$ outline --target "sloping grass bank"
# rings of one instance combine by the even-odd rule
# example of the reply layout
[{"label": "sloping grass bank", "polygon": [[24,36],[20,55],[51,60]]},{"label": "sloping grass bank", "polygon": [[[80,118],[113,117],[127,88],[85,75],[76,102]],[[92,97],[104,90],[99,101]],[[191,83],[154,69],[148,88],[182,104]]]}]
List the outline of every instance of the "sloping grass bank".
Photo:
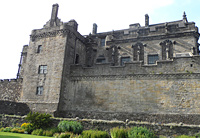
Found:
[{"label": "sloping grass bank", "polygon": [[49,138],[51,137],[42,136],[38,136],[27,134],[12,133],[9,132],[0,132],[0,138]]}]

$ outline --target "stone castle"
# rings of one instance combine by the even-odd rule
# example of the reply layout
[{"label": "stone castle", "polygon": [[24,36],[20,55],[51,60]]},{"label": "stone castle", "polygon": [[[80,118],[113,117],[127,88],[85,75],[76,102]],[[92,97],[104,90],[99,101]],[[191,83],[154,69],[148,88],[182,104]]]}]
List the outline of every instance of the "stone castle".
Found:
[{"label": "stone castle", "polygon": [[25,45],[23,48],[16,80],[2,80],[0,83],[0,99],[6,101],[14,101],[20,103],[26,103],[31,110],[35,111],[52,113],[56,116],[69,117],[82,117],[107,119],[109,118],[120,118],[120,116],[126,116],[136,114],[162,114],[169,115],[174,114],[187,115],[200,114],[200,65],[199,46],[198,42],[199,36],[198,29],[193,22],[188,22],[185,12],[182,19],[177,21],[155,24],[149,24],[149,16],[145,14],[145,26],[142,26],[138,23],[129,25],[128,29],[99,33],[97,31],[97,24],[93,24],[92,34],[85,36],[81,35],[77,30],[78,26],[77,22],[74,20],[64,23],[57,17],[59,4],[54,4],[52,10],[51,19],[46,23],[42,29],[33,30],[30,36],[30,41],[29,45]]}]

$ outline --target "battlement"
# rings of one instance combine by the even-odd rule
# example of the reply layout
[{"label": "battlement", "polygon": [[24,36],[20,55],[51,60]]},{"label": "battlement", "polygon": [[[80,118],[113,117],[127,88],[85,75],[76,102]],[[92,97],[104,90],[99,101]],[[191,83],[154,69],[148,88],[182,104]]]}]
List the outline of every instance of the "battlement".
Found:
[{"label": "battlement", "polygon": [[31,40],[34,41],[37,39],[45,38],[50,37],[54,37],[58,35],[62,35],[64,36],[70,33],[75,35],[77,38],[83,42],[85,42],[85,37],[84,37],[78,32],[73,28],[75,27],[70,25],[72,21],[67,22],[69,23],[65,23],[61,26],[58,26],[46,28],[38,29],[33,30],[30,36]]},{"label": "battlement", "polygon": [[5,80],[0,80],[0,100],[7,101],[18,101],[21,93],[22,85],[22,81],[24,80],[20,79],[3,79]]},{"label": "battlement", "polygon": [[6,79],[0,80],[0,83],[10,83],[17,82],[21,83],[23,80],[24,79],[19,78],[21,79]]}]

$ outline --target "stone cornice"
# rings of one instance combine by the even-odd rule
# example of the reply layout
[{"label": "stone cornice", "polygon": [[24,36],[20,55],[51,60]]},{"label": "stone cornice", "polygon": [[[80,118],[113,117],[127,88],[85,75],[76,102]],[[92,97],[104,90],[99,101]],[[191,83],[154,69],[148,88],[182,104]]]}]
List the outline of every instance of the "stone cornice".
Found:
[{"label": "stone cornice", "polygon": [[64,36],[68,34],[68,33],[73,34],[71,36],[75,35],[80,41],[84,43],[85,41],[85,40],[82,35],[81,35],[77,32],[70,31],[70,29],[61,29],[61,30],[47,31],[49,32],[40,33],[32,35],[30,35],[31,40],[34,41],[37,39],[40,39],[50,37],[54,37],[58,35],[61,36],[63,35]]},{"label": "stone cornice", "polygon": [[200,79],[200,73],[179,73],[175,74],[135,74],[119,75],[101,75],[85,76],[70,76],[70,80],[73,81],[92,80],[90,81],[95,80],[123,80],[127,79],[134,80],[163,80],[170,79],[174,80],[181,79]]},{"label": "stone cornice", "polygon": [[156,40],[165,39],[174,38],[188,36],[192,36],[197,37],[198,34],[199,36],[199,34],[193,31],[194,32],[186,32],[178,33],[174,33],[160,34],[152,36],[141,36],[128,39],[118,40],[116,40],[108,41],[107,44],[110,45],[114,43],[117,44],[124,43],[128,43],[142,41],[149,41]]}]

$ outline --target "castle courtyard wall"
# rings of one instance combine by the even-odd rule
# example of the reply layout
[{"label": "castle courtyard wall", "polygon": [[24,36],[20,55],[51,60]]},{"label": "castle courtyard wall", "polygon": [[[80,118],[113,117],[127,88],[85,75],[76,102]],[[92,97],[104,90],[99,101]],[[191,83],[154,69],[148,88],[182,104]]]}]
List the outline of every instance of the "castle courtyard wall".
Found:
[{"label": "castle courtyard wall", "polygon": [[[157,65],[142,65],[140,62],[136,63],[128,63],[121,67],[111,67],[110,64],[97,64],[93,67],[89,68],[84,68],[78,65],[71,66],[71,73],[69,79],[65,84],[67,89],[64,91],[59,104],[59,111],[72,112],[80,111],[92,112],[94,118],[99,116],[104,117],[101,113],[105,114],[114,113],[117,117],[121,113],[133,113],[156,114],[200,114],[200,108],[199,104],[200,98],[200,89],[199,82],[200,84],[199,56],[194,57],[176,58],[171,61],[161,61],[157,62]],[[76,114],[79,118],[83,114]],[[69,114],[64,115],[68,116]]]}]

